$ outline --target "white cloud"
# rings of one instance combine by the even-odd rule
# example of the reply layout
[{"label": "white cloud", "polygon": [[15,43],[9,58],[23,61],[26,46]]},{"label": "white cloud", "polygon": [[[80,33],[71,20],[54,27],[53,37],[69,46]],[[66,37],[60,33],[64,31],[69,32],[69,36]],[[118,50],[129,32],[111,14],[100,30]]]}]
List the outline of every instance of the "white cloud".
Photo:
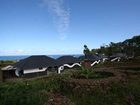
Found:
[{"label": "white cloud", "polygon": [[69,9],[64,6],[64,0],[43,0],[43,4],[44,4],[48,7],[49,11],[53,14],[54,18],[55,24],[57,27],[58,32],[60,36],[60,39],[64,40],[67,36],[66,33],[67,29],[68,31],[70,20],[70,13]]},{"label": "white cloud", "polygon": [[21,54],[25,51],[21,50],[14,50],[16,51],[12,51],[15,52],[17,54]]},{"label": "white cloud", "polygon": [[24,51],[20,49],[18,50],[0,50],[0,55],[20,55],[24,54]]}]

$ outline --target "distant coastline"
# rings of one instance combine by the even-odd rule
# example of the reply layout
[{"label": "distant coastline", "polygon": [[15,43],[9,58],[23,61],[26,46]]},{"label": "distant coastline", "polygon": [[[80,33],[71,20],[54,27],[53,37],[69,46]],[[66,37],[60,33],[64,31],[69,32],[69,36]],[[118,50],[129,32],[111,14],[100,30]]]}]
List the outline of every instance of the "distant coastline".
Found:
[{"label": "distant coastline", "polygon": [[[0,56],[0,60],[19,60],[24,59],[32,55],[19,55],[17,56]],[[65,56],[62,54],[58,55],[46,55],[55,59],[59,58],[61,56]],[[82,55],[83,54],[68,54],[66,55],[71,55],[75,57],[78,57]]]}]

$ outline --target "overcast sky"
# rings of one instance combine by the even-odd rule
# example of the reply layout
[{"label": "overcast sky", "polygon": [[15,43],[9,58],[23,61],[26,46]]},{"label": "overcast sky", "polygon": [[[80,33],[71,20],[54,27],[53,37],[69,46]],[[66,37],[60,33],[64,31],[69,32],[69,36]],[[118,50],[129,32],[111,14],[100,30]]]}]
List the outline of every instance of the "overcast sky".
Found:
[{"label": "overcast sky", "polygon": [[81,54],[83,50],[83,45],[86,44],[90,48],[97,48],[104,44],[108,44],[111,42],[117,42],[122,41],[126,39],[140,34],[140,0],[0,0],[0,55],[28,55],[37,54],[41,55],[46,54]]}]

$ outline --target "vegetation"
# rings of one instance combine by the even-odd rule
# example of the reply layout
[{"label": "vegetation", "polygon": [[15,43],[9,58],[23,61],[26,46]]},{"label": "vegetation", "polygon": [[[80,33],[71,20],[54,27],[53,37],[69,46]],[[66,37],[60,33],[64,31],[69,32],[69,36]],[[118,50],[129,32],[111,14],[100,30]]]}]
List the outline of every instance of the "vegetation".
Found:
[{"label": "vegetation", "polygon": [[81,66],[81,70],[79,76],[84,77],[87,79],[88,79],[94,75],[94,71],[92,70],[90,69],[92,68],[82,67]]},{"label": "vegetation", "polygon": [[91,52],[93,54],[97,53],[102,54],[108,55],[108,56],[118,53],[122,53],[129,57],[134,56],[134,57],[139,56],[140,56],[140,35],[136,36],[133,37],[133,38],[125,40],[126,41],[115,43],[112,42],[108,45],[104,45],[102,46],[98,49],[92,49]]},{"label": "vegetation", "polygon": [[55,77],[56,78],[53,78],[49,80],[44,79],[36,80],[38,79],[32,80],[28,80],[12,82],[2,83],[0,85],[0,105],[43,105],[46,101],[47,103],[47,97],[49,92],[55,92],[59,90],[60,90],[60,84],[59,79]]},{"label": "vegetation", "polygon": [[[0,89],[0,104],[3,105],[37,105],[41,104],[42,99],[43,101],[43,96],[45,93],[46,89],[45,84],[47,84],[43,81],[36,81],[28,82],[20,81],[22,82],[17,82],[7,83],[1,84]],[[40,93],[45,92],[42,94]]]},{"label": "vegetation", "polygon": [[85,56],[90,54],[91,53],[88,47],[86,46],[88,45],[84,45],[84,49],[83,52],[85,55]]},{"label": "vegetation", "polygon": [[88,69],[90,68],[81,67],[81,69],[80,70],[76,70],[71,72],[71,76],[72,78],[81,79],[100,79],[109,77],[113,76],[113,73],[109,72],[104,72],[106,71],[101,72],[103,71],[98,72],[96,71],[92,68]]}]

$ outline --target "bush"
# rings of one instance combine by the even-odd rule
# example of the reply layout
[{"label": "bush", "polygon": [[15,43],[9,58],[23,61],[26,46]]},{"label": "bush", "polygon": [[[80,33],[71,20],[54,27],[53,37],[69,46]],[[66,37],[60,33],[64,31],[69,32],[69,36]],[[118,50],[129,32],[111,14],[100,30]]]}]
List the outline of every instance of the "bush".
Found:
[{"label": "bush", "polygon": [[90,79],[89,78],[94,75],[94,72],[91,68],[81,67],[82,71],[81,69],[80,75],[86,77],[86,79]]},{"label": "bush", "polygon": [[[39,96],[39,92],[40,90],[39,88],[35,89],[33,89],[34,85],[32,84],[27,84],[24,82],[20,82],[16,83],[9,83],[3,84],[0,88],[0,102],[1,102],[0,104],[3,105],[39,105],[41,96]],[[37,87],[39,86],[34,86]]]}]

